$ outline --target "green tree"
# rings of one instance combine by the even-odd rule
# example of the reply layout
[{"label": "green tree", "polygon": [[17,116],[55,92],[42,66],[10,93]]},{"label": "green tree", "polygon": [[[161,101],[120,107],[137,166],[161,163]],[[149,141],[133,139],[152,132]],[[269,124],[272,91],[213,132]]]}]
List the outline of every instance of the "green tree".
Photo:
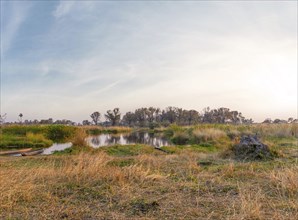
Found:
[{"label": "green tree", "polygon": [[21,112],[19,115],[19,122],[22,123],[22,119],[23,115]]},{"label": "green tree", "polygon": [[98,112],[94,112],[89,116],[91,117],[93,122],[94,122],[95,125],[98,125],[100,118],[101,114]]},{"label": "green tree", "polygon": [[112,126],[114,126],[118,124],[120,120],[121,116],[121,114],[119,108],[114,108],[113,110],[108,110],[106,115],[105,113],[106,120],[107,119],[110,123],[111,121]]}]

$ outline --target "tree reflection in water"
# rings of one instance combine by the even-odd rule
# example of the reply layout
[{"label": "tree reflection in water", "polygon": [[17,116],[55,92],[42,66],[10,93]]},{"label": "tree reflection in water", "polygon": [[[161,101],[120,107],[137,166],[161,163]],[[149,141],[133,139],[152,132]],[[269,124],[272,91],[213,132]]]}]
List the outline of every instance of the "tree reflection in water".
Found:
[{"label": "tree reflection in water", "polygon": [[122,134],[115,134],[117,135],[109,134],[103,134],[96,136],[91,136],[87,138],[88,143],[93,147],[96,148],[103,146],[115,145],[118,144],[122,145],[135,144],[143,144],[150,145],[156,147],[167,146],[170,144],[168,140],[162,137],[147,133],[141,132],[134,132],[136,133]]}]

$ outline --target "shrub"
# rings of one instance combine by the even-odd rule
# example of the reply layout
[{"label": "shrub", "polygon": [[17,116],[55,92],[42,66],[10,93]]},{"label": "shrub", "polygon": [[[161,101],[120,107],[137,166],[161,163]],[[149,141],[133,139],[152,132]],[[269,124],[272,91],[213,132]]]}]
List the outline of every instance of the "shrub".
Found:
[{"label": "shrub", "polygon": [[62,141],[66,139],[71,137],[75,132],[76,128],[74,127],[67,126],[61,125],[50,125],[52,126],[48,126],[46,133],[47,138],[54,141]]},{"label": "shrub", "polygon": [[87,146],[87,144],[86,140],[87,136],[86,132],[82,129],[77,129],[71,140],[72,144],[76,146]]},{"label": "shrub", "polygon": [[182,145],[187,144],[190,139],[189,134],[185,133],[187,132],[180,131],[178,131],[174,133],[174,135],[171,140],[174,144]]},{"label": "shrub", "polygon": [[149,122],[149,127],[150,129],[154,129],[159,127],[159,124],[155,122],[151,122],[150,124]]}]

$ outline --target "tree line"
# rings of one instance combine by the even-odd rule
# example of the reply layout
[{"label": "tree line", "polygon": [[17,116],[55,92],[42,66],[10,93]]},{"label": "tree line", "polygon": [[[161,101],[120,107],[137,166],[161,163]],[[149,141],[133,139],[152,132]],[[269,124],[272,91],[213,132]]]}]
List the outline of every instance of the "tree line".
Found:
[{"label": "tree line", "polygon": [[[54,121],[52,118],[39,120],[23,120],[23,113],[19,114],[18,122],[13,122],[20,124],[53,124],[76,125],[91,125],[114,126],[118,125],[122,126],[137,127],[148,127],[152,128],[162,126],[168,126],[174,123],[182,126],[189,125],[193,125],[201,123],[210,123],[223,124],[227,123],[236,124],[252,124],[254,120],[245,118],[240,111],[233,111],[228,108],[221,107],[216,109],[204,108],[202,112],[198,112],[197,110],[188,110],[181,108],[170,106],[162,110],[162,109],[154,107],[143,107],[127,112],[122,116],[119,108],[114,108],[113,110],[109,110],[102,116],[100,112],[96,111],[89,115],[91,119],[82,120],[82,123],[77,123],[66,119]],[[263,121],[263,123],[298,123],[298,119],[290,118],[287,120],[275,119],[274,121],[268,118]],[[1,124],[4,124],[6,114],[0,117]]]},{"label": "tree line", "polygon": [[105,121],[100,123],[101,114],[97,111],[98,112],[93,112],[90,116],[92,120],[85,120],[81,123],[84,125],[92,125],[90,124],[109,126],[120,125],[134,127],[134,126],[141,127],[150,127],[152,128],[160,126],[167,126],[174,123],[178,125],[192,125],[200,123],[218,123],[249,124],[253,123],[253,119],[247,119],[243,116],[241,112],[235,111],[231,111],[230,109],[226,108],[210,109],[209,107],[204,109],[202,113],[200,113],[196,110],[188,110],[181,108],[170,106],[162,110],[160,108],[150,107],[145,107],[139,108],[134,111],[130,111],[124,114],[122,118],[119,108],[116,108],[112,110],[108,110],[106,114],[104,114]]}]

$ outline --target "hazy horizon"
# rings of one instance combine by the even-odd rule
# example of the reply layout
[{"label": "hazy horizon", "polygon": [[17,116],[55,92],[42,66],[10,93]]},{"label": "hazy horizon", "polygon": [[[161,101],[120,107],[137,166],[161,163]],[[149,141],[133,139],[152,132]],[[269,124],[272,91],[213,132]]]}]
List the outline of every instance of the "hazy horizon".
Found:
[{"label": "hazy horizon", "polygon": [[7,113],[7,121],[16,121],[20,112],[24,114],[24,119],[68,119],[79,122],[85,119],[90,120],[90,114],[95,111],[103,113],[118,106],[122,113],[141,107],[153,106],[163,108],[173,106],[201,111],[206,107],[214,108],[225,107],[242,112],[245,117],[260,122],[267,118],[287,119],[292,116],[297,119],[297,1],[275,1],[249,2],[221,1],[217,2],[197,1],[151,1],[147,2],[127,1],[122,2],[118,1],[1,1],[1,114]]}]

